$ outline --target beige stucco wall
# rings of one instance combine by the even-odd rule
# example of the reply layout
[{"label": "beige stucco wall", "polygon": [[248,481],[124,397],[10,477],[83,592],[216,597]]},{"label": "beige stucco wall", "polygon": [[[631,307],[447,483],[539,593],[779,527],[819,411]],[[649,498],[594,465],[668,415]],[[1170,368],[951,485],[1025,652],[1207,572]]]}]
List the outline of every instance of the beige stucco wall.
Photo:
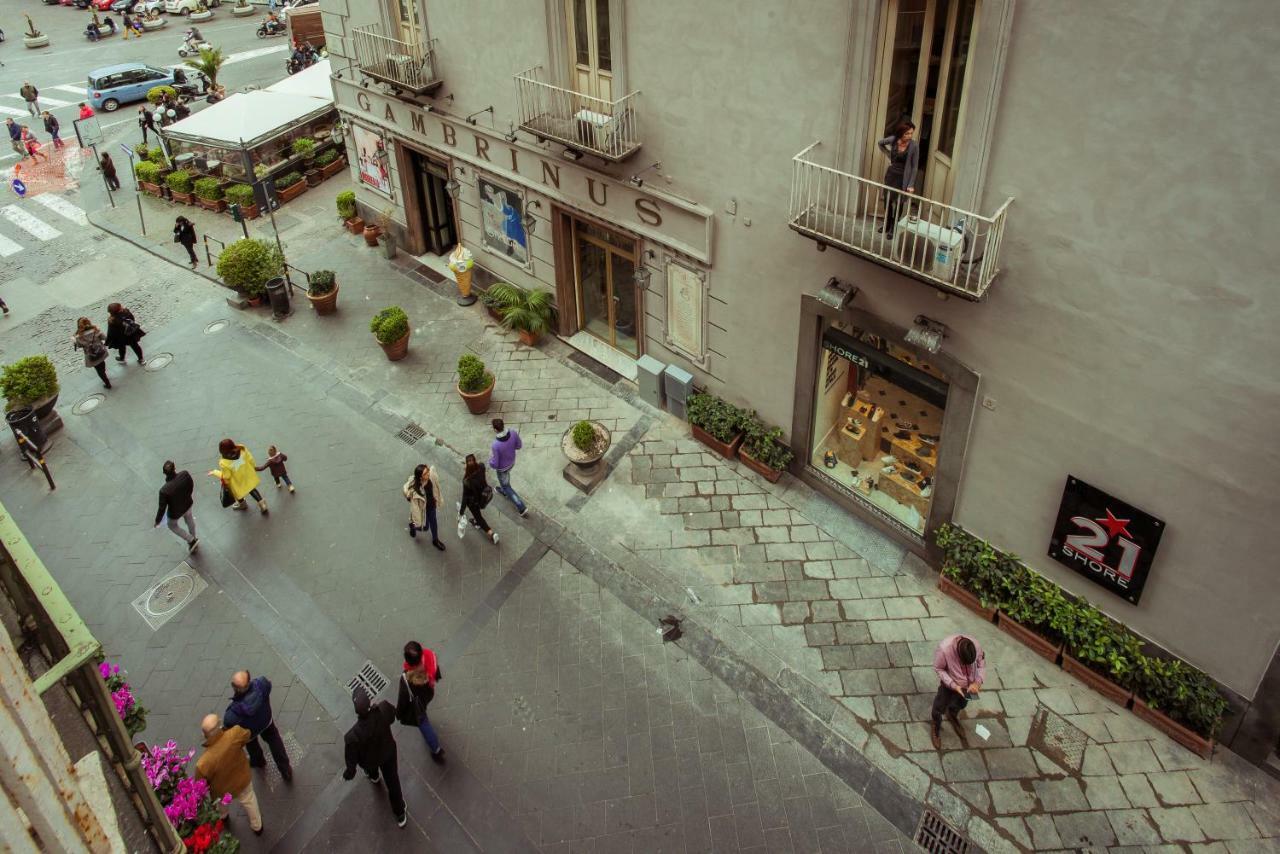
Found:
[{"label": "beige stucco wall", "polygon": [[[1280,7],[1265,0],[1186,3],[1020,0],[1014,12],[980,205],[984,214],[1015,195],[1002,257],[1003,274],[983,304],[940,299],[933,289],[836,250],[823,253],[786,227],[791,156],[819,138],[818,157],[832,163],[839,136],[850,134],[868,100],[867,62],[851,62],[852,92],[844,89],[845,66],[860,55],[872,0],[812,0],[799,15],[793,4],[743,4],[722,0],[626,0],[623,61],[628,88],[642,90],[643,151],[611,172],[620,180],[658,159],[664,164],[657,185],[715,211],[709,334],[712,356],[700,380],[787,428],[792,422],[800,293],[812,293],[832,274],[859,285],[858,305],[906,327],[919,312],[949,324],[948,352],[977,371],[995,408],[977,410],[955,519],[1251,698],[1280,638],[1280,582],[1267,536],[1280,464],[1270,433],[1280,410],[1277,280],[1280,242],[1271,236],[1280,168],[1271,143],[1280,131],[1280,112],[1270,108],[1280,76]],[[431,35],[438,39],[445,86],[434,103],[457,116],[494,104],[499,131],[516,120],[513,75],[550,57],[546,6],[526,0],[487,0],[466,4],[429,4]],[[1140,606],[1131,606],[1056,564],[1044,554],[1066,475],[1073,474],[1164,519],[1169,524]],[[649,350],[664,362],[675,360],[659,347],[661,299],[649,298]],[[996,51],[998,33],[979,35],[979,51]],[[341,13],[347,0],[324,0],[325,11]]]}]

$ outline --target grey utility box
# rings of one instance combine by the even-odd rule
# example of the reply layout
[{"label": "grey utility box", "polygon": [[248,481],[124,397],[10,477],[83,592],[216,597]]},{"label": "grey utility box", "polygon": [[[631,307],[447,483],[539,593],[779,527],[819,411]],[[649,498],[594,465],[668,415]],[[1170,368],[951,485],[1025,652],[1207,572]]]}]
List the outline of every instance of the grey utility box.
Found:
[{"label": "grey utility box", "polygon": [[665,395],[663,385],[663,373],[666,366],[651,356],[643,355],[636,362],[638,375],[637,379],[641,398],[648,403],[660,409],[663,408]]},{"label": "grey utility box", "polygon": [[664,372],[664,383],[667,400],[668,411],[684,420],[687,416],[686,403],[693,390],[693,375],[675,365],[668,365]]}]

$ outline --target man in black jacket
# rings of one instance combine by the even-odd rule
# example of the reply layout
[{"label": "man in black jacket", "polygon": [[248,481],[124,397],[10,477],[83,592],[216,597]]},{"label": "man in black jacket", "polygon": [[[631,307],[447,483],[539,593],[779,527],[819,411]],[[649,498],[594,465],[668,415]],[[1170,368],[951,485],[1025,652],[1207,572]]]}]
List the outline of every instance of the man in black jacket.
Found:
[{"label": "man in black jacket", "polygon": [[390,726],[396,718],[396,708],[384,700],[373,706],[367,692],[361,687],[356,687],[353,693],[353,702],[358,720],[344,735],[346,767],[342,777],[348,781],[354,778],[357,764],[374,784],[385,778],[389,800],[398,826],[402,828],[407,824],[407,812],[398,775],[397,748]]},{"label": "man in black jacket", "polygon": [[[189,554],[196,552],[199,541],[196,535],[194,519],[192,514],[194,486],[192,476],[185,470],[178,472],[173,461],[165,461],[162,467],[166,482],[159,490],[159,505],[154,526],[158,527],[167,515],[167,527],[187,544]],[[178,526],[179,518],[185,522],[188,533],[184,533]]]}]

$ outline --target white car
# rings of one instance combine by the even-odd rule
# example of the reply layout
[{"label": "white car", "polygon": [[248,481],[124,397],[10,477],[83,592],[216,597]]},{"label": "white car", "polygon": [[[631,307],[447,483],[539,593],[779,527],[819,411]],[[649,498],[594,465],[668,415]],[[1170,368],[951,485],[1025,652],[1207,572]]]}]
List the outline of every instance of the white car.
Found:
[{"label": "white car", "polygon": [[[187,15],[197,10],[199,4],[199,0],[166,0],[165,7],[165,11],[170,14],[176,14]],[[220,0],[206,0],[206,4],[210,9],[220,5]]]}]

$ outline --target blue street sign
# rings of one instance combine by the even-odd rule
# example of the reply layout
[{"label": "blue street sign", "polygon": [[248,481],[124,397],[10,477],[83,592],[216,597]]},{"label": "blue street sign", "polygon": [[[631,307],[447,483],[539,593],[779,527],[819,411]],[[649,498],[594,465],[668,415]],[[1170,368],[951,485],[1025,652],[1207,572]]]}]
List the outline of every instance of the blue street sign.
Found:
[{"label": "blue street sign", "polygon": [[11,184],[12,188],[19,197],[25,197],[26,189],[26,184],[17,178],[13,178]]}]

